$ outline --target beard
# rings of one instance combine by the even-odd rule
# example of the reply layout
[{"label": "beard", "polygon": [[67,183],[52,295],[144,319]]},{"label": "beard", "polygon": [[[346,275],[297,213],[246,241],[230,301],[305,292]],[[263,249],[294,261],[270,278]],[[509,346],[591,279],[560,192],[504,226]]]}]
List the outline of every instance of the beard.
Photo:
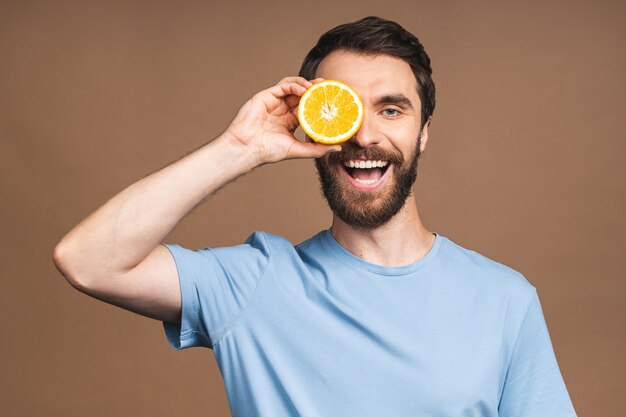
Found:
[{"label": "beard", "polygon": [[[413,191],[413,186],[417,178],[418,160],[421,155],[421,132],[415,149],[409,160],[405,160],[400,152],[388,151],[376,146],[365,148],[353,145],[350,141],[345,143],[341,152],[334,152],[322,158],[317,158],[315,162],[322,191],[332,212],[347,224],[360,229],[371,229],[385,224],[402,209],[406,201]],[[353,189],[341,178],[343,174],[339,170],[344,169],[339,166],[344,160],[364,158],[370,160],[384,160],[389,162],[388,167],[393,166],[392,177],[385,181],[390,181],[391,185],[387,184],[384,189],[366,192]]]}]

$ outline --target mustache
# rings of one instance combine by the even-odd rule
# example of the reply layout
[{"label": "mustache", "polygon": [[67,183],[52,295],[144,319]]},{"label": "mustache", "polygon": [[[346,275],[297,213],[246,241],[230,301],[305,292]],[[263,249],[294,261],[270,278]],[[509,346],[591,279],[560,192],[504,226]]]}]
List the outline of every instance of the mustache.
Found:
[{"label": "mustache", "polygon": [[373,146],[365,148],[347,145],[343,145],[342,151],[337,152],[333,152],[328,155],[329,162],[335,163],[339,163],[345,160],[350,159],[384,160],[396,165],[400,165],[404,162],[404,158],[400,152],[396,152],[383,149],[377,146]]}]

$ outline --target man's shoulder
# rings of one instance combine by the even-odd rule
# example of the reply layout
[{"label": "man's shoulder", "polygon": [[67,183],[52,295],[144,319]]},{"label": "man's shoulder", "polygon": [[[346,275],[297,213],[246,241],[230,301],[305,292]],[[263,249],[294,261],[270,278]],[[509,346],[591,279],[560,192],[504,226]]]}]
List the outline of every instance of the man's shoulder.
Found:
[{"label": "man's shoulder", "polygon": [[285,252],[298,251],[304,248],[306,248],[319,242],[323,237],[324,230],[314,235],[299,243],[295,244],[288,238],[278,234],[261,230],[257,230],[250,234],[248,238],[245,240],[244,244],[266,248],[267,251],[272,252],[280,251]]},{"label": "man's shoulder", "polygon": [[508,287],[512,290],[533,293],[536,289],[521,272],[501,262],[497,261],[475,250],[462,246],[446,237],[446,248],[444,257],[446,262],[452,267],[466,273],[476,279],[483,281],[488,284]]}]

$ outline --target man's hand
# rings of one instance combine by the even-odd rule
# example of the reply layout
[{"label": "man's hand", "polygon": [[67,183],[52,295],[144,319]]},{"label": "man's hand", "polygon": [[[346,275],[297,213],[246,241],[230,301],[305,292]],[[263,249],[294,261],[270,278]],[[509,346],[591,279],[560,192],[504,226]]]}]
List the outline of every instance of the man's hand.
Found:
[{"label": "man's hand", "polygon": [[297,117],[297,107],[301,96],[313,83],[322,81],[322,78],[309,81],[301,77],[286,77],[274,86],[260,92],[255,95],[243,105],[234,119],[223,135],[229,140],[236,141],[244,145],[253,155],[257,165],[276,162],[287,159],[304,158],[317,158],[333,151],[341,151],[341,145],[330,146],[311,142],[301,142],[295,138],[294,133],[299,124]]}]

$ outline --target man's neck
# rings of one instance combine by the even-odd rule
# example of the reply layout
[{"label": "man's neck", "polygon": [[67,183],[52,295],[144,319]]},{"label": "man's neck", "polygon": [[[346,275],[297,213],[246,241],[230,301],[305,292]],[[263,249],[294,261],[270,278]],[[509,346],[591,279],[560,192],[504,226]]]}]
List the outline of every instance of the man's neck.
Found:
[{"label": "man's neck", "polygon": [[425,256],[433,246],[435,236],[422,225],[414,199],[411,195],[404,206],[388,223],[376,228],[364,230],[353,227],[334,216],[331,228],[331,232],[336,241],[352,254],[370,263],[386,266],[403,266],[414,262]]}]

